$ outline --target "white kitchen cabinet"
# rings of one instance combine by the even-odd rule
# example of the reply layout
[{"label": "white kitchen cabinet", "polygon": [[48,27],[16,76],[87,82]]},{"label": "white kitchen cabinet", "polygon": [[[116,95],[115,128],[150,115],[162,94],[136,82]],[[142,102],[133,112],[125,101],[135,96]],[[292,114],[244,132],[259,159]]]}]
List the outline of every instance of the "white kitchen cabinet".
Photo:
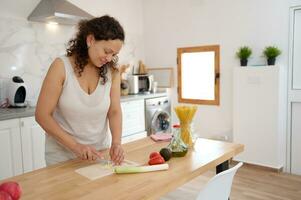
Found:
[{"label": "white kitchen cabinet", "polygon": [[122,144],[128,143],[133,141],[147,137],[147,132],[145,131],[137,133],[131,135],[125,136],[122,137]]},{"label": "white kitchen cabinet", "polygon": [[145,116],[144,99],[140,99],[142,100],[136,100],[126,101],[121,103],[122,113],[122,120],[123,118],[122,127],[122,137],[125,137],[143,132],[145,132]]},{"label": "white kitchen cabinet", "polygon": [[13,120],[8,120],[0,121],[0,161],[1,159],[0,166],[0,180],[13,176],[15,176],[23,173],[21,141],[19,123],[19,119],[11,119]]},{"label": "white kitchen cabinet", "polygon": [[28,172],[34,170],[45,167],[46,166],[45,159],[45,131],[39,126],[34,117],[29,117],[20,119],[22,148],[23,164],[23,170],[24,172]]},{"label": "white kitchen cabinet", "polygon": [[234,158],[236,160],[277,169],[284,167],[285,161],[286,115],[286,106],[285,102],[286,96],[285,90],[286,86],[284,82],[283,73],[280,66],[259,66],[257,67],[238,67],[234,68],[233,85],[233,138],[234,142],[240,143],[245,145],[244,152]]},{"label": "white kitchen cabinet", "polygon": [[8,120],[0,121],[0,161],[1,159],[0,168],[0,180],[27,172],[44,167],[46,166],[45,161],[44,155],[45,149],[45,135],[43,130],[37,123],[33,117],[28,117],[24,118],[20,118]]}]

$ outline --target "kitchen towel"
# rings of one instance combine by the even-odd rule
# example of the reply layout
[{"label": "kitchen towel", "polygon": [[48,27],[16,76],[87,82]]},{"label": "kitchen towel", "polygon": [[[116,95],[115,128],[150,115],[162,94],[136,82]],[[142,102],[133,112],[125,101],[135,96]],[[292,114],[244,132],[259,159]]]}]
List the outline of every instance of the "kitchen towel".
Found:
[{"label": "kitchen towel", "polygon": [[157,142],[158,141],[170,141],[172,137],[173,136],[169,133],[156,133],[158,134],[154,134],[150,135],[151,139],[152,139]]}]

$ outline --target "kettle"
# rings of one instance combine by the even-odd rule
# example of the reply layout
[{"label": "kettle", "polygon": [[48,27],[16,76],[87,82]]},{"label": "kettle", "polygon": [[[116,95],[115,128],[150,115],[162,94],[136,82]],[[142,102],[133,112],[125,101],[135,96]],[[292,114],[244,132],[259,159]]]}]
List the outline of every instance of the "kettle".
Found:
[{"label": "kettle", "polygon": [[11,107],[26,107],[25,101],[26,97],[26,86],[22,78],[18,76],[14,76],[8,83],[7,93],[8,103],[9,103]]}]

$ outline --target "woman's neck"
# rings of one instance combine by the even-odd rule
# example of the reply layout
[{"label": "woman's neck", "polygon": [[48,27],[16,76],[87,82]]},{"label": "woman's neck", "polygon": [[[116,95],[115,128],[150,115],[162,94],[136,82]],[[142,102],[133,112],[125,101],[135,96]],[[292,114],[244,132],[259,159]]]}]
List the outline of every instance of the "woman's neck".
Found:
[{"label": "woman's neck", "polygon": [[[89,58],[87,65],[86,63],[85,67],[84,65],[83,72],[80,73],[86,73],[90,74],[91,73],[95,73],[95,71],[98,75],[98,69],[99,71],[98,67],[93,64],[90,60]],[[75,57],[73,54],[70,58],[71,64],[72,62],[72,67],[74,68],[75,72],[79,73],[78,72],[78,69],[74,66],[76,66],[75,63]]]}]

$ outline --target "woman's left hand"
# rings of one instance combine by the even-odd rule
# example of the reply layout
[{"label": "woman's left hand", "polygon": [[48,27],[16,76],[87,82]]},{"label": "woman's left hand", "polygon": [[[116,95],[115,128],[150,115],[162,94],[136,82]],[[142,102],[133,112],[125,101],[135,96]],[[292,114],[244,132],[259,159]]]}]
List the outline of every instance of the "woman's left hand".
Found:
[{"label": "woman's left hand", "polygon": [[112,144],[111,148],[110,149],[110,154],[111,160],[112,160],[114,164],[119,165],[123,162],[124,158],[124,151],[121,145],[122,144]]}]

